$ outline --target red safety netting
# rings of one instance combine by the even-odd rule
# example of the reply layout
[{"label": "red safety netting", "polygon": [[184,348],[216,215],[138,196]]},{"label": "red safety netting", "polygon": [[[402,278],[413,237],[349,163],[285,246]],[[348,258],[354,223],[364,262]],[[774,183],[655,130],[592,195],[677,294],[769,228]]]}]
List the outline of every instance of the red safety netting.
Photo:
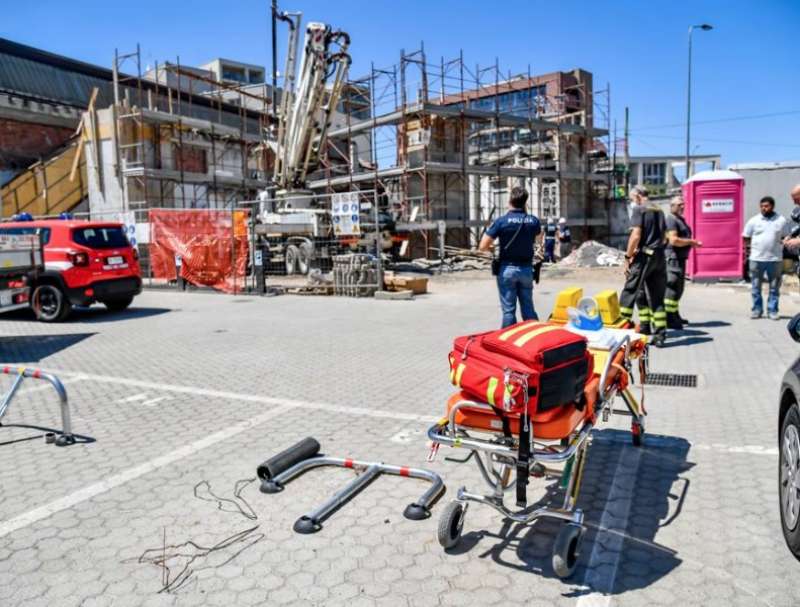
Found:
[{"label": "red safety netting", "polygon": [[150,234],[150,255],[153,278],[173,280],[178,279],[176,257],[180,257],[180,277],[192,284],[200,286],[209,286],[227,293],[237,293],[245,287],[245,275],[249,251],[247,231],[247,211],[185,210],[162,210],[149,210]]}]

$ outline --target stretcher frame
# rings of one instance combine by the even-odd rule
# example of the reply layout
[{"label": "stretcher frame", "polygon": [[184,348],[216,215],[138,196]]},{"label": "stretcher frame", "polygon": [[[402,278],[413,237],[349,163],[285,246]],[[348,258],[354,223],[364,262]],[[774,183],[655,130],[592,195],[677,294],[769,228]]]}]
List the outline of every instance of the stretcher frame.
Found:
[{"label": "stretcher frame", "polygon": [[[535,424],[532,424],[532,455],[528,469],[530,475],[536,478],[560,478],[560,486],[566,490],[561,507],[546,506],[513,510],[504,505],[504,493],[516,487],[514,474],[518,459],[518,435],[510,441],[501,433],[478,429],[479,434],[492,434],[491,438],[480,438],[470,434],[470,428],[456,424],[457,413],[460,408],[469,407],[493,412],[492,407],[484,403],[467,400],[458,401],[450,410],[448,416],[429,428],[428,436],[432,442],[432,455],[442,446],[467,449],[470,453],[462,462],[474,459],[483,478],[492,491],[484,495],[468,491],[463,485],[458,490],[456,498],[443,512],[439,524],[439,541],[445,549],[453,548],[459,541],[469,501],[492,507],[514,523],[528,524],[539,518],[550,518],[565,522],[553,547],[553,569],[559,577],[566,578],[574,572],[582,538],[585,531],[583,511],[576,506],[581,485],[587,449],[596,420],[599,416],[605,421],[613,411],[612,404],[617,396],[621,397],[632,419],[631,431],[634,446],[641,445],[644,435],[646,411],[622,379],[626,376],[631,379],[631,336],[626,336],[609,353],[599,380],[596,414],[592,419],[585,419],[572,435],[559,441],[540,441],[535,439]],[[624,349],[622,368],[613,373],[617,354]]]}]

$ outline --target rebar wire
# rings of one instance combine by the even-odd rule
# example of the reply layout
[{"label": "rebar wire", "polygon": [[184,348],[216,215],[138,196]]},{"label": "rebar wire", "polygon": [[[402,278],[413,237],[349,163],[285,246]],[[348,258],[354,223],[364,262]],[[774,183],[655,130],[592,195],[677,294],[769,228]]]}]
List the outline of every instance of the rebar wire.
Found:
[{"label": "rebar wire", "polygon": [[[194,488],[194,496],[198,499],[217,504],[217,510],[224,512],[238,513],[250,520],[256,521],[258,517],[252,507],[241,495],[242,491],[257,479],[254,477],[249,479],[241,479],[236,482],[234,488],[233,499],[220,497],[213,492],[208,481],[204,480],[196,484]],[[198,491],[203,485],[212,499],[199,495]],[[233,509],[226,509],[224,504],[230,504]]]},{"label": "rebar wire", "polygon": [[[192,540],[188,540],[182,543],[167,545],[165,527],[162,545],[157,548],[147,549],[137,559],[137,563],[154,565],[162,571],[161,587],[158,593],[170,593],[176,591],[186,584],[198,569],[193,567],[194,563],[215,553],[234,547],[235,551],[223,562],[212,567],[225,566],[246,550],[265,538],[265,533],[257,533],[260,524],[238,532],[210,546],[204,546]],[[255,521],[259,518],[252,507],[241,495],[245,488],[254,482],[256,478],[236,480],[232,498],[220,497],[214,493],[209,482],[204,480],[196,484],[193,491],[195,498],[216,504],[219,511],[242,515],[249,520]],[[210,497],[199,494],[203,486]],[[186,560],[181,567],[180,560]]]},{"label": "rebar wire", "polygon": [[[214,567],[224,566],[232,561],[240,554],[263,539],[265,534],[256,532],[261,525],[257,525],[230,536],[211,546],[203,546],[191,540],[179,544],[145,550],[137,561],[143,564],[151,564],[161,569],[165,572],[162,588],[158,593],[169,593],[178,590],[190,579],[195,570],[192,566],[197,560],[239,544],[244,544],[224,561]],[[182,568],[173,576],[173,568],[169,567],[169,562],[176,559],[187,559]]]}]

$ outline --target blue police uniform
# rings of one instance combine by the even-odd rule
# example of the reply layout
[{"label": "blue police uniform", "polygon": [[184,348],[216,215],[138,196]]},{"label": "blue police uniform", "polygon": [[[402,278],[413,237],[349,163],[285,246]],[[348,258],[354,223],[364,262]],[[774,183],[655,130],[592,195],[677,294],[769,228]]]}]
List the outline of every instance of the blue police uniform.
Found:
[{"label": "blue police uniform", "polygon": [[541,224],[538,218],[528,214],[523,210],[514,209],[493,222],[486,232],[489,237],[499,240],[499,253],[500,267],[497,280],[502,312],[502,327],[516,323],[516,309],[518,300],[522,320],[538,319],[533,303],[533,269],[534,243],[536,237],[541,231]]},{"label": "blue police uniform", "polygon": [[545,254],[544,261],[552,263],[555,263],[555,248],[557,232],[557,228],[554,224],[548,223],[545,227]]}]

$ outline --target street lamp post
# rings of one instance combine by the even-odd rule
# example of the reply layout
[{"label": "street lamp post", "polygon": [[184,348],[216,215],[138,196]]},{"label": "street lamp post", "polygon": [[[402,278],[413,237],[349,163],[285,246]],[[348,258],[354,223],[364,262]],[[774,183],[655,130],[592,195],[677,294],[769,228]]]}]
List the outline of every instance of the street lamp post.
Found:
[{"label": "street lamp post", "polygon": [[692,51],[692,32],[696,28],[706,31],[712,30],[712,26],[708,24],[691,25],[688,30],[688,68],[687,91],[687,108],[686,131],[685,165],[686,169],[686,177],[687,181],[691,177],[690,150],[690,130],[691,108],[691,85]]}]

